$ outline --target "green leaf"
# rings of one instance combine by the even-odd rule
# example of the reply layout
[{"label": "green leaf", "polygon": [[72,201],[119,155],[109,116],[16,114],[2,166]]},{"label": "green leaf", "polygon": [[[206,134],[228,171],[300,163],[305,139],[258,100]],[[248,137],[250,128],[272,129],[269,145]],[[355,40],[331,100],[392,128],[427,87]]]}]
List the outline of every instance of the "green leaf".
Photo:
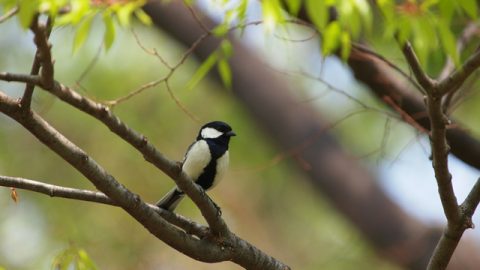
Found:
[{"label": "green leaf", "polygon": [[223,84],[228,88],[231,89],[232,85],[232,74],[229,63],[228,62],[226,59],[221,59],[218,63],[217,68],[218,66],[218,71],[222,80]]},{"label": "green leaf", "polygon": [[75,258],[75,249],[71,247],[69,247],[58,254],[54,259],[52,264],[52,268],[56,270],[67,270],[72,263],[74,262]]},{"label": "green leaf", "polygon": [[366,0],[356,0],[354,1],[356,9],[362,19],[364,27],[365,30],[369,32],[371,31],[373,24],[373,18],[371,10],[370,5]]},{"label": "green leaf", "polygon": [[116,9],[116,13],[118,17],[118,21],[119,21],[121,26],[125,27],[130,25],[130,19],[132,14],[136,8],[137,6],[135,2],[131,2],[124,5],[119,6],[117,10]]},{"label": "green leaf", "polygon": [[284,22],[284,18],[282,14],[282,9],[279,0],[270,0],[266,1],[262,1],[262,10],[263,18],[265,22],[265,27],[270,30],[274,28],[276,25]]},{"label": "green leaf", "polygon": [[112,45],[115,38],[115,28],[114,24],[113,19],[110,12],[105,12],[103,15],[103,21],[105,25],[104,41],[105,49],[108,50]]},{"label": "green leaf", "polygon": [[213,29],[212,32],[216,37],[223,37],[228,33],[229,29],[229,27],[227,23],[224,23],[220,24]]},{"label": "green leaf", "polygon": [[477,17],[477,5],[476,0],[459,0],[458,2],[462,8],[472,19],[476,19]]},{"label": "green leaf", "polygon": [[307,13],[310,18],[318,30],[322,31],[326,25],[328,21],[328,10],[327,6],[324,1],[314,0],[307,0],[306,3],[306,7]]},{"label": "green leaf", "polygon": [[96,270],[97,268],[94,263],[88,255],[86,251],[83,249],[79,249],[78,252],[78,261],[81,266],[79,269],[90,270]]},{"label": "green leaf", "polygon": [[339,44],[339,40],[341,32],[340,24],[336,21],[329,23],[328,25],[325,29],[322,41],[322,54],[325,56],[329,55],[332,53],[338,48]]},{"label": "green leaf", "polygon": [[448,24],[450,24],[452,18],[455,10],[456,5],[457,5],[456,1],[448,0],[440,0],[439,5],[438,3],[440,14],[443,20]]},{"label": "green leaf", "polygon": [[136,9],[134,13],[135,13],[135,15],[140,21],[142,23],[145,25],[150,26],[152,23],[152,21],[149,15],[146,14],[143,10],[144,9]]},{"label": "green leaf", "polygon": [[460,61],[456,45],[456,40],[454,35],[450,29],[449,26],[444,23],[440,23],[438,24],[439,36],[443,47],[447,53],[452,59],[456,66],[460,66]]},{"label": "green leaf", "polygon": [[194,74],[190,80],[187,84],[186,88],[189,90],[193,89],[206,75],[213,67],[218,60],[218,52],[215,51],[203,62]]},{"label": "green leaf", "polygon": [[245,22],[246,18],[246,14],[248,6],[248,0],[241,0],[241,1],[237,9],[239,21],[243,24]]},{"label": "green leaf", "polygon": [[302,1],[298,0],[285,0],[286,3],[288,8],[289,14],[290,12],[293,16],[297,16],[302,4]]},{"label": "green leaf", "polygon": [[350,55],[352,43],[351,45],[351,38],[349,33],[345,31],[344,30],[341,34],[340,40],[341,48],[341,57],[343,61],[346,61]]},{"label": "green leaf", "polygon": [[74,37],[73,48],[73,53],[76,53],[79,48],[81,48],[86,41],[90,32],[92,22],[94,18],[94,14],[91,14],[88,16],[83,20],[78,28]]},{"label": "green leaf", "polygon": [[39,5],[39,1],[37,0],[24,0],[19,2],[19,6],[18,17],[20,24],[24,29],[29,28],[35,14],[38,10]]},{"label": "green leaf", "polygon": [[223,58],[230,58],[233,53],[233,49],[232,45],[230,41],[225,39],[221,42],[220,46],[222,53]]}]

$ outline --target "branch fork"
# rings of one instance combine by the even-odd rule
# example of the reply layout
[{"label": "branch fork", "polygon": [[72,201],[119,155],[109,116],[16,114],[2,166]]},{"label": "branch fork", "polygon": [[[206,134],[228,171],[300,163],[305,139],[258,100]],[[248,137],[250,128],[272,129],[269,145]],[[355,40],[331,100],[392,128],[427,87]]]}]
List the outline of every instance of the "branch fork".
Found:
[{"label": "branch fork", "polygon": [[430,78],[422,68],[410,43],[407,41],[403,46],[403,53],[417,81],[423,89],[426,94],[426,106],[429,117],[430,125],[430,133],[429,131],[432,153],[432,163],[444,212],[447,219],[447,225],[441,238],[436,247],[428,265],[426,269],[446,269],[447,266],[465,230],[474,227],[471,218],[480,200],[480,185],[478,180],[465,201],[459,206],[452,184],[452,176],[448,167],[448,156],[450,149],[446,137],[446,129],[450,122],[449,118],[444,114],[444,105],[442,101],[445,96],[455,92],[465,81],[480,65],[480,52],[476,51],[459,69],[455,70],[447,77],[438,81]]}]

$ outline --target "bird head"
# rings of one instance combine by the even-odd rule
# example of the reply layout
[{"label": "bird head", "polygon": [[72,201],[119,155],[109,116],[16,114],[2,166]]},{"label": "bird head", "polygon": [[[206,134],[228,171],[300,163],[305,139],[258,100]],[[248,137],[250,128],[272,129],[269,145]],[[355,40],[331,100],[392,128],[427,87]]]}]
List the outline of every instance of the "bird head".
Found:
[{"label": "bird head", "polygon": [[223,141],[227,143],[228,144],[230,137],[235,136],[237,135],[232,131],[232,129],[229,125],[224,122],[220,121],[214,121],[206,124],[202,126],[197,137],[197,140],[203,139],[204,140],[211,139],[209,140]]}]

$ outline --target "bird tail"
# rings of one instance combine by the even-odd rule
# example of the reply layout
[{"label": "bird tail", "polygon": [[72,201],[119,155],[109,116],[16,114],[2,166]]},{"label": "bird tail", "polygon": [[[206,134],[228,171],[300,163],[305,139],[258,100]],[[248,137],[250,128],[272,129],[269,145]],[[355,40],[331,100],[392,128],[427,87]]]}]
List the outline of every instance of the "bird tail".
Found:
[{"label": "bird tail", "polygon": [[174,212],[173,211],[177,206],[181,200],[185,195],[182,191],[179,190],[175,187],[156,203],[157,206],[161,208],[170,211]]}]

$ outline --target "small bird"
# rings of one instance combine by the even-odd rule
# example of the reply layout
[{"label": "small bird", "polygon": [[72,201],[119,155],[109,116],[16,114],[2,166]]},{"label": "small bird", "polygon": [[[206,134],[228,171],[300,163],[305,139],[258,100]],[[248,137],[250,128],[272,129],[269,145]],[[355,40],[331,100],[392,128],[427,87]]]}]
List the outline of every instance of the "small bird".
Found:
[{"label": "small bird", "polygon": [[[228,149],[230,138],[236,135],[228,124],[221,121],[213,121],[202,126],[195,141],[189,147],[182,162],[182,170],[198,185],[206,191],[214,187],[222,177],[226,171],[229,163],[229,154]],[[159,207],[170,211],[174,210],[185,194],[176,186],[155,204]]]}]

